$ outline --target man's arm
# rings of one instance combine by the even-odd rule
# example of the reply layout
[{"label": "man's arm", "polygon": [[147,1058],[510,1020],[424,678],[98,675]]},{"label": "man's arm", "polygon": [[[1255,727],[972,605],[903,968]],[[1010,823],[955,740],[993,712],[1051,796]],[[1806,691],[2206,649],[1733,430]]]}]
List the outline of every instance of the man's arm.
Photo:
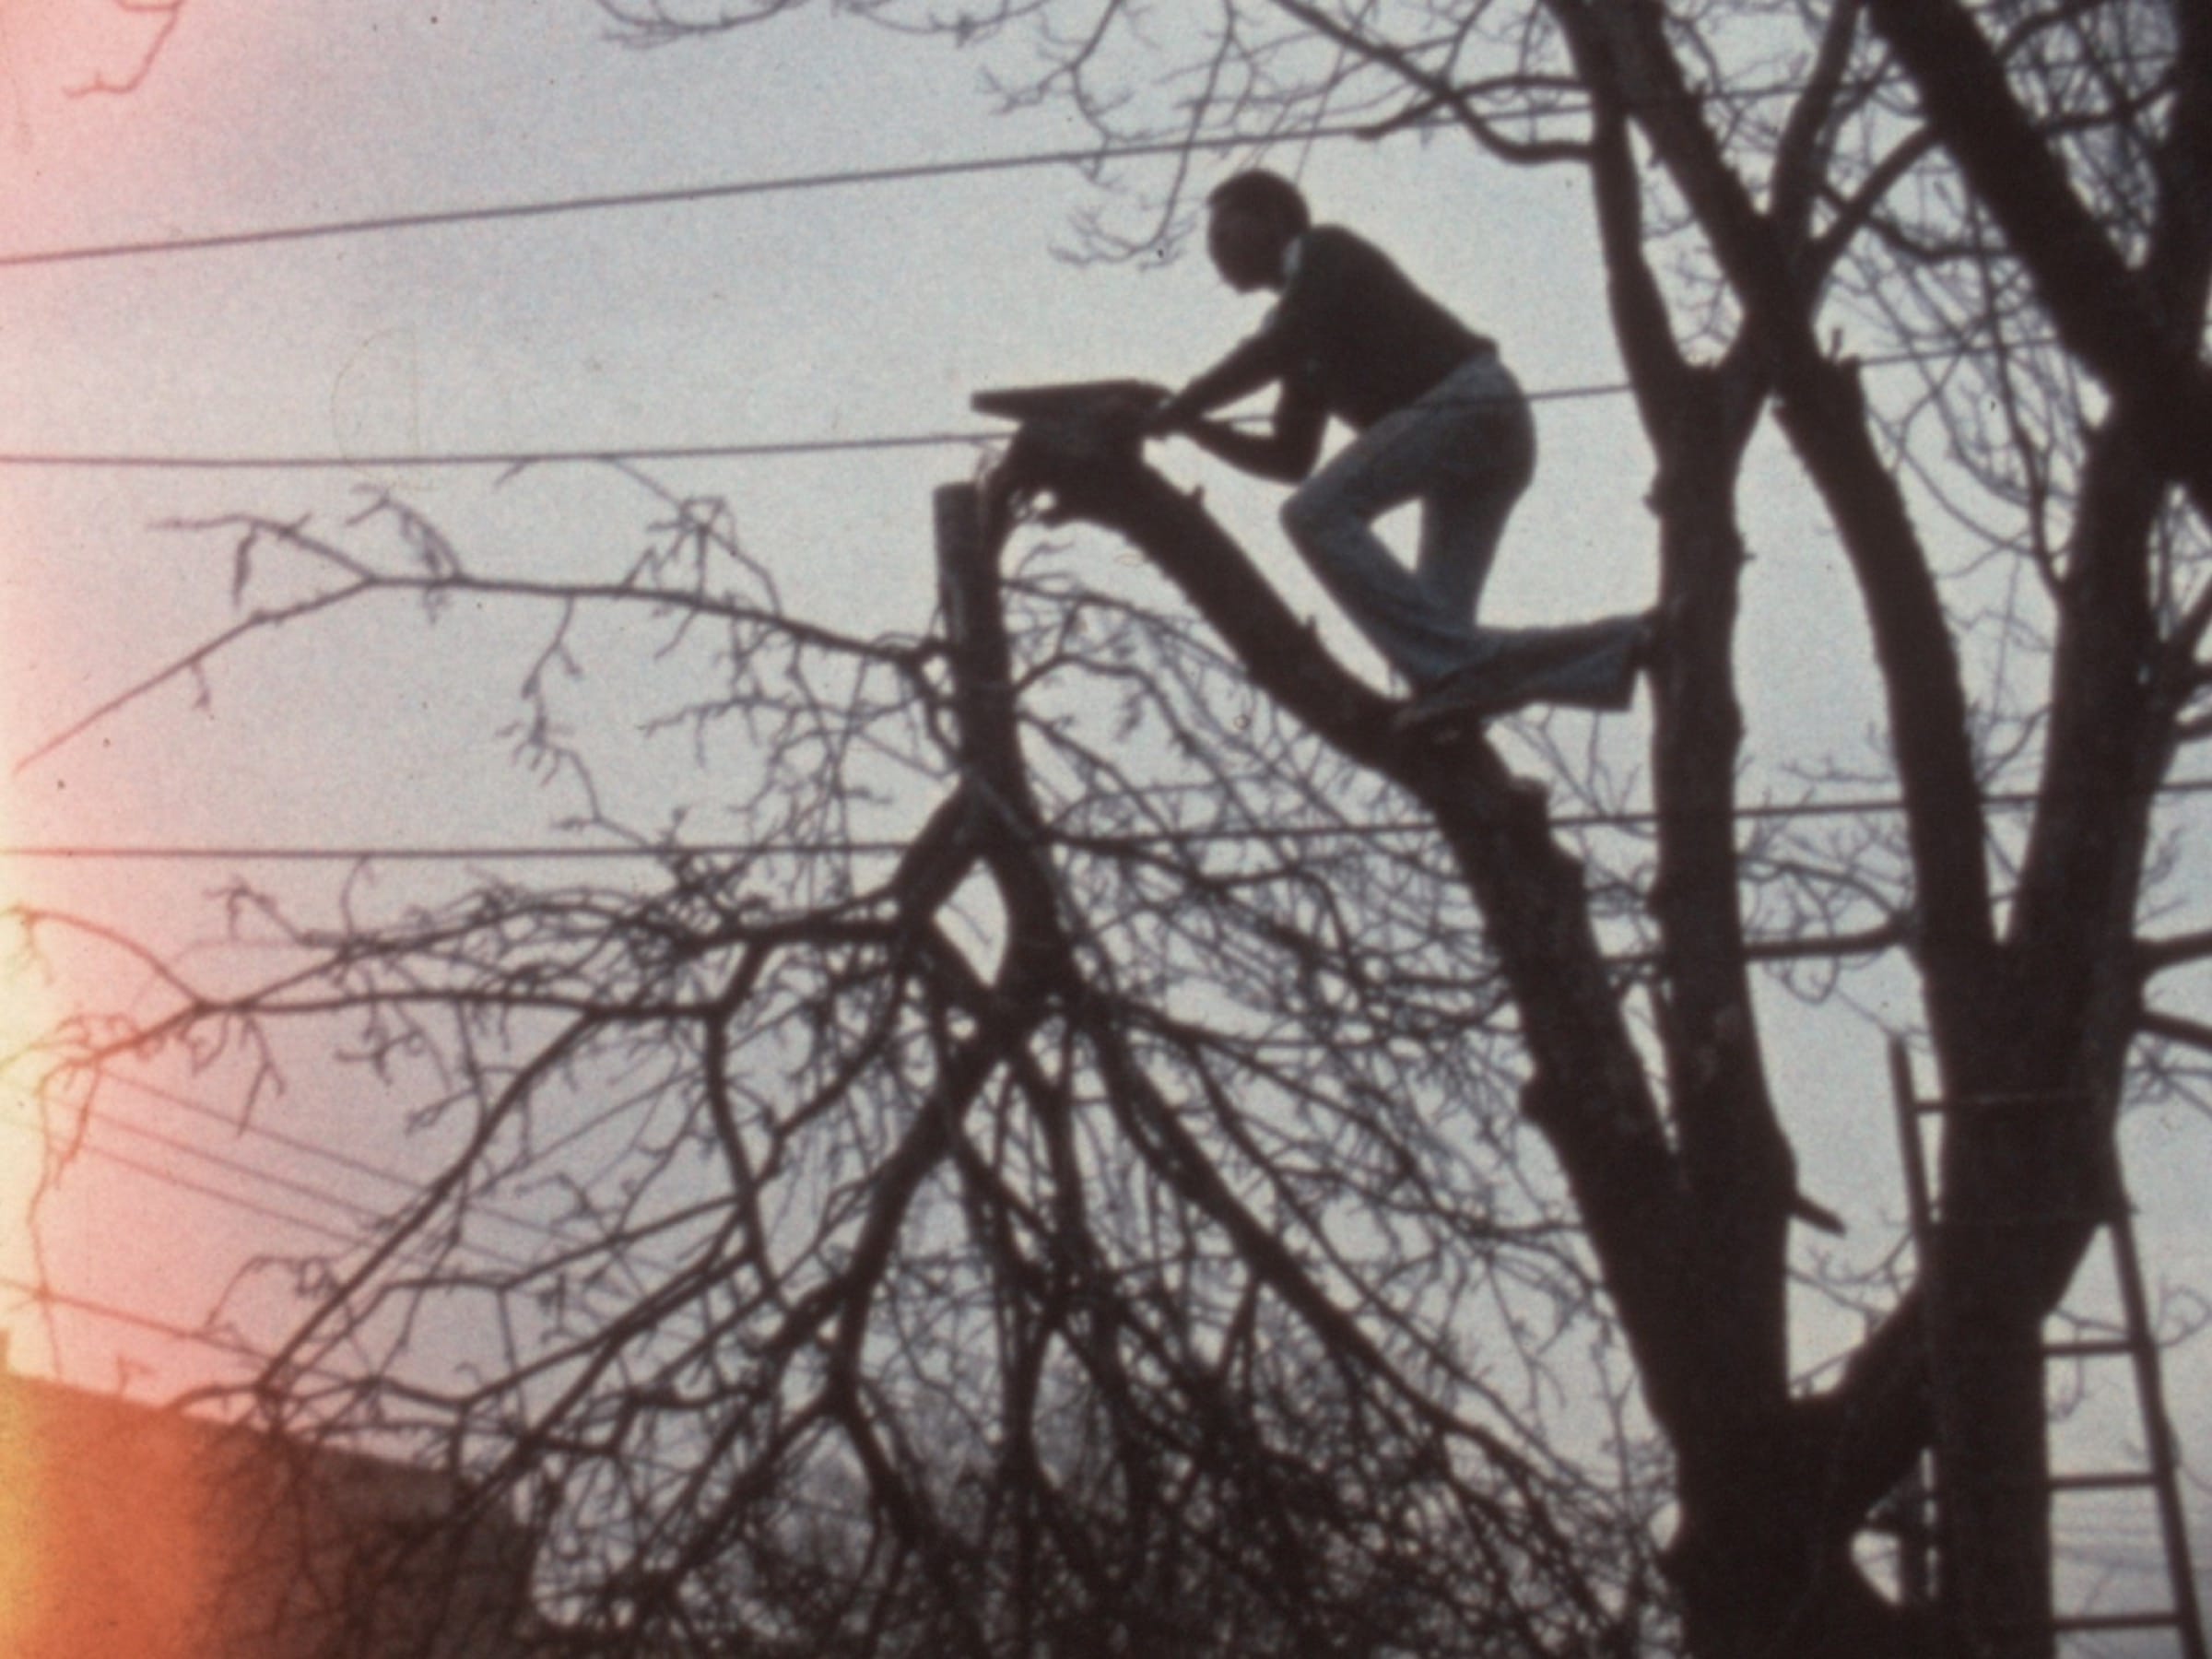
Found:
[{"label": "man's arm", "polygon": [[1285,482],[1299,482],[1310,474],[1319,454],[1327,417],[1324,406],[1296,382],[1287,380],[1269,428],[1264,432],[1243,430],[1228,423],[1192,416],[1176,421],[1165,429],[1182,432],[1206,452],[1245,472]]},{"label": "man's arm", "polygon": [[1200,416],[1238,400],[1283,377],[1288,365],[1284,342],[1271,320],[1270,324],[1242,342],[1221,359],[1168,399],[1153,416],[1152,429],[1162,432],[1186,429]]}]

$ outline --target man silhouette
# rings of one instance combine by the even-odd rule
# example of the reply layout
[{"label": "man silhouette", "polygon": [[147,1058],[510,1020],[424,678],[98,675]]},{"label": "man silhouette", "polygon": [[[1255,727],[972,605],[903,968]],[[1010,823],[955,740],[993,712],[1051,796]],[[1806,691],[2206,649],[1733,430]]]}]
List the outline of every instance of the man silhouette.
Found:
[{"label": "man silhouette", "polygon": [[[1229,178],[1209,195],[1208,253],[1224,281],[1241,293],[1269,288],[1282,296],[1260,330],[1153,411],[1147,427],[1153,435],[1182,434],[1240,470],[1298,484],[1281,511],[1288,537],[1346,614],[1414,691],[1401,724],[1496,714],[1537,700],[1603,709],[1626,708],[1651,635],[1646,618],[1624,616],[1572,628],[1500,629],[1477,627],[1476,609],[1509,512],[1532,477],[1536,445],[1527,402],[1491,342],[1418,288],[1379,250],[1343,227],[1313,225],[1303,194],[1281,175],[1253,170]],[[1422,512],[1418,555],[1410,571],[1392,555],[1371,526],[1387,510],[1418,500]],[[1270,428],[1252,432],[1206,416],[1273,382],[1281,388]],[[1324,429],[1333,415],[1359,435],[1316,473]]]}]

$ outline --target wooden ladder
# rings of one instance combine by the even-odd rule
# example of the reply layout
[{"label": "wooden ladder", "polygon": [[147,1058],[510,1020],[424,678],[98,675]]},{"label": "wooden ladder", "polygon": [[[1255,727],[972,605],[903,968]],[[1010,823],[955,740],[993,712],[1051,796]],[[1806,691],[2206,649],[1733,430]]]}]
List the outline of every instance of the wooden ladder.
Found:
[{"label": "wooden ladder", "polygon": [[[2053,1474],[2047,1488],[2054,1494],[2143,1490],[2154,1499],[2171,1599],[2167,1608],[2137,1612],[2061,1615],[2049,1626],[2057,1634],[2169,1630],[2176,1636],[2178,1659],[2210,1659],[2194,1583],[2179,1478],[2179,1455],[2165,1401],[2159,1345],[2152,1328],[2133,1220],[2115,1150],[2105,1201],[2091,1219],[2106,1232],[2118,1286],[2123,1328],[2119,1335],[2044,1343],[2043,1359],[2085,1361],[2124,1358],[2131,1363],[2147,1462],[2144,1468]],[[1963,1103],[1918,1096],[1909,1053],[1901,1041],[1891,1040],[1889,1062],[1912,1235],[1924,1288],[1931,1386],[1940,1392],[1950,1371],[1943,1350],[1942,1288],[1931,1276],[1935,1233],[1942,1225],[1923,1137],[1923,1121]],[[1939,1428],[1933,1452],[1936,1537],[1941,1538],[1944,1497],[1943,1437]],[[1907,1561],[1900,1581],[1925,1585],[1925,1568]],[[1950,1415],[1939,1407],[1938,1426]]]}]

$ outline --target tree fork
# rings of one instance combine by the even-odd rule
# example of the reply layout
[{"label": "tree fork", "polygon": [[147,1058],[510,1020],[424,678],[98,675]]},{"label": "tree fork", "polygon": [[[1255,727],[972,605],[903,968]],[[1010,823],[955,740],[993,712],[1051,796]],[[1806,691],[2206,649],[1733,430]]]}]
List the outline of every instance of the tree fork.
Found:
[{"label": "tree fork", "polygon": [[1203,508],[1141,463],[1134,423],[1041,418],[1025,423],[993,488],[1003,500],[1050,495],[1053,521],[1088,521],[1124,536],[1185,593],[1260,688],[1348,758],[1398,782],[1426,805],[1477,901],[1524,1022],[1533,1067],[1523,1108],[1558,1154],[1631,1345],[1653,1411],[1699,1477],[1684,1480],[1686,1524],[1668,1561],[1681,1586],[1703,1606],[1701,1654],[1770,1656],[1780,1634],[1806,1659],[1920,1659],[1921,1627],[1882,1604],[1851,1561],[1851,1539],[1887,1482],[1848,1516],[1831,1500],[1838,1441],[1823,1419],[1775,1400],[1748,1447],[1734,1438],[1747,1426],[1742,1403],[1727,1385],[1728,1360],[1743,1340],[1701,1300],[1696,1197],[1667,1136],[1592,929],[1580,865],[1554,842],[1543,805],[1479,738],[1411,740],[1390,730],[1390,704],[1335,662]]},{"label": "tree fork", "polygon": [[1082,519],[1121,534],[1179,586],[1237,656],[1255,685],[1349,759],[1399,783],[1426,806],[1476,896],[1526,1024],[1533,1072],[1526,1097],[1531,1117],[1552,1141],[1585,1213],[1632,1342],[1646,1359],[1655,1410],[1669,1423],[1693,1422],[1711,1406],[1681,1363],[1697,1317],[1697,1286],[1686,1277],[1690,1221],[1688,1196],[1590,922],[1580,866],[1553,842],[1542,800],[1517,783],[1491,747],[1477,736],[1444,740],[1392,731],[1392,704],[1335,661],[1203,507],[1140,463],[1135,423],[1094,417],[1031,419],[1022,427],[993,488],[1001,497],[1050,494],[1055,520]]}]

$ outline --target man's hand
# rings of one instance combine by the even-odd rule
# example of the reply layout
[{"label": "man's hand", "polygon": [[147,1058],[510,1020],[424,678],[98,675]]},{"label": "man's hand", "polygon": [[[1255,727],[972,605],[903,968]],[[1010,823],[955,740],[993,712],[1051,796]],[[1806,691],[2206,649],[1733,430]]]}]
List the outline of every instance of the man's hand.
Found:
[{"label": "man's hand", "polygon": [[1162,385],[1147,382],[1132,382],[1118,390],[1115,401],[1100,412],[1114,420],[1126,420],[1134,424],[1143,437],[1153,435],[1153,422],[1159,411],[1172,401],[1169,389]]},{"label": "man's hand", "polygon": [[1200,411],[1182,400],[1179,396],[1167,394],[1163,389],[1160,401],[1148,411],[1143,422],[1143,432],[1148,439],[1188,433],[1195,429],[1203,418]]}]

